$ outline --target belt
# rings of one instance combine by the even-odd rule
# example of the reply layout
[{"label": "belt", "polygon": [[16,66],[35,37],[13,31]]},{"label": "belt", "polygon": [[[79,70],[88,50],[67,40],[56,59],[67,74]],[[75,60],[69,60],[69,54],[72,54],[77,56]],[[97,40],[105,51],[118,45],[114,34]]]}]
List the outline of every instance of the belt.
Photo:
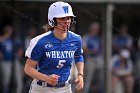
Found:
[{"label": "belt", "polygon": [[63,87],[67,86],[71,84],[71,80],[68,80],[68,82],[61,82],[55,85],[51,85],[51,84],[44,82],[46,81],[39,81],[41,80],[37,81],[37,84],[44,87],[55,87],[60,88],[58,87]]}]

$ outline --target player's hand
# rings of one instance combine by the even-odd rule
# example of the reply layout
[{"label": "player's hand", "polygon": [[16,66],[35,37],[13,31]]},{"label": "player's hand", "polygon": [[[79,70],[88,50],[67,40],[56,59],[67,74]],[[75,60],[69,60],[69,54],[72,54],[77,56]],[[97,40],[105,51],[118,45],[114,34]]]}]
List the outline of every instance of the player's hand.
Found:
[{"label": "player's hand", "polygon": [[79,75],[78,75],[75,81],[77,83],[78,83],[76,87],[77,92],[78,91],[82,89],[83,89],[84,84],[83,80],[83,76]]},{"label": "player's hand", "polygon": [[60,76],[59,76],[55,74],[51,74],[53,75],[49,75],[46,80],[46,82],[52,85],[56,85],[58,82],[58,80]]}]

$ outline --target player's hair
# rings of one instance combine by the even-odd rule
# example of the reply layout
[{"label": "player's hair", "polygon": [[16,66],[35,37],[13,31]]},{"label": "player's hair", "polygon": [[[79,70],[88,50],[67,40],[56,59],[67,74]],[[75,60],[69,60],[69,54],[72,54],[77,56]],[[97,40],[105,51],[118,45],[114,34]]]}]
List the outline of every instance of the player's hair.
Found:
[{"label": "player's hair", "polygon": [[[54,26],[54,27],[53,27],[48,24],[43,25],[43,28],[45,32],[51,31],[55,30],[54,29],[57,24],[56,18],[52,19],[55,20],[53,22]],[[72,31],[73,31],[76,23],[75,17],[71,17],[71,22],[69,30]]]},{"label": "player's hair", "polygon": [[54,27],[52,27],[48,24],[44,24],[46,25],[43,25],[43,30],[46,32],[54,30]]}]

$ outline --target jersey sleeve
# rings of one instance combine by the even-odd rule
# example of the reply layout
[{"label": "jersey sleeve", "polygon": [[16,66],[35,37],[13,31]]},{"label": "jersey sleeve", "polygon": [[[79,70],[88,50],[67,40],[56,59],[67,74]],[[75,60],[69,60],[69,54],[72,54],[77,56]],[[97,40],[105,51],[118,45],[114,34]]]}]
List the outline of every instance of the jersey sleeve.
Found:
[{"label": "jersey sleeve", "polygon": [[79,35],[78,44],[77,48],[78,46],[78,48],[75,52],[74,57],[75,63],[82,62],[84,62],[83,53],[82,44],[82,40],[80,36]]},{"label": "jersey sleeve", "polygon": [[30,42],[30,44],[25,53],[25,57],[27,57],[35,61],[39,62],[39,61],[41,58],[43,54],[43,52],[42,48],[43,50],[42,45],[38,40],[34,39],[32,39]]}]

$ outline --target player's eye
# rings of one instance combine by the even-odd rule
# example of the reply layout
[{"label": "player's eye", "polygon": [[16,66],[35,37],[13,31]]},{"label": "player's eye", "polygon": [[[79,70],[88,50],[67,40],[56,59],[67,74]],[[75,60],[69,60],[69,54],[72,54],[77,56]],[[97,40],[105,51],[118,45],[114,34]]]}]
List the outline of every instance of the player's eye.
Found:
[{"label": "player's eye", "polygon": [[60,20],[65,20],[65,18],[60,18]]},{"label": "player's eye", "polygon": [[70,20],[72,18],[70,17],[66,17],[67,20]]}]

